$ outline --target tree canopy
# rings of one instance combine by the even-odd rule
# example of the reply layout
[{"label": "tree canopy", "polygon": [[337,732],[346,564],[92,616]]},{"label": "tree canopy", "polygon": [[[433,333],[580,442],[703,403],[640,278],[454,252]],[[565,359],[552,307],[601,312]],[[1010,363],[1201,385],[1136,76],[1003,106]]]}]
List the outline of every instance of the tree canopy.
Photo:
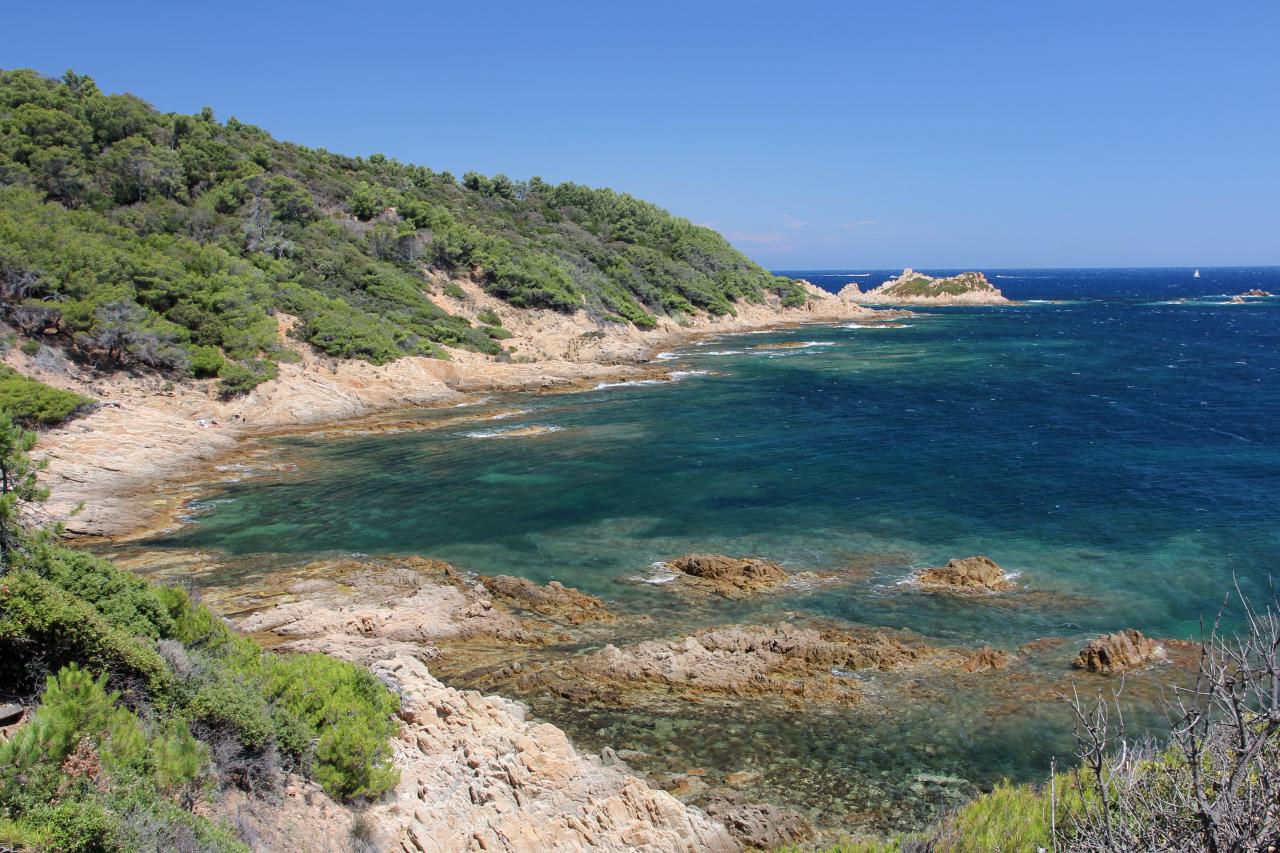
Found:
[{"label": "tree canopy", "polygon": [[589,312],[599,319],[649,328],[663,315],[732,314],[737,302],[759,303],[772,292],[791,305],[804,303],[803,291],[792,281],[773,276],[736,251],[718,234],[629,195],[605,189],[468,173],[461,179],[379,155],[350,157],[275,140],[266,131],[231,118],[220,123],[209,107],[195,115],[159,112],[132,94],[104,95],[90,77],[68,72],[59,80],[18,69],[0,72],[0,310],[23,334],[57,335],[74,355],[101,364],[221,378],[226,393],[243,391],[275,374],[275,363],[292,355],[282,340],[277,311],[300,318],[292,333],[330,355],[381,363],[406,355],[443,356],[445,345],[499,355],[501,335],[445,311],[428,298],[433,274],[471,278],[515,307]]}]

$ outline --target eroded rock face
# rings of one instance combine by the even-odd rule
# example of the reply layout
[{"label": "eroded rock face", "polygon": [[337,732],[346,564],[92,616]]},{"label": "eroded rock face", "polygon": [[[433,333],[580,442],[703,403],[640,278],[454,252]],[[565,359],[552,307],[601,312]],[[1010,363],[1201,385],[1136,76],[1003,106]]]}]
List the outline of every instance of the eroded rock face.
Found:
[{"label": "eroded rock face", "polygon": [[950,560],[945,566],[926,569],[919,573],[918,580],[921,586],[946,589],[956,591],[1004,591],[1013,587],[1002,568],[988,557],[979,555],[970,557]]},{"label": "eroded rock face", "polygon": [[366,813],[389,849],[408,851],[456,851],[489,850],[536,851],[738,851],[739,845],[720,823],[662,791],[654,790],[621,768],[578,753],[559,728],[526,720],[523,706],[500,698],[451,689],[433,678],[419,660],[394,657],[374,664],[373,673],[402,695],[401,732],[395,747],[395,762],[402,776],[389,801],[376,804]]},{"label": "eroded rock face", "polygon": [[[721,824],[663,791],[653,790],[618,761],[603,761],[576,751],[559,728],[527,720],[524,705],[498,697],[450,688],[432,676],[423,661],[434,643],[471,636],[473,631],[500,638],[519,638],[529,629],[495,602],[511,598],[560,611],[565,607],[592,612],[603,604],[559,585],[543,587],[510,579],[493,579],[493,593],[481,585],[477,591],[445,565],[424,563],[416,575],[422,584],[411,596],[370,605],[341,604],[353,589],[345,584],[302,583],[316,598],[290,602],[246,617],[241,626],[296,638],[289,645],[364,664],[401,697],[400,732],[393,745],[400,782],[388,796],[364,811],[378,848],[390,851],[569,851],[730,852],[741,847]],[[280,821],[321,830],[295,830],[295,836],[319,851],[350,849],[350,815],[321,794],[305,791],[276,822],[260,809],[252,815],[255,832],[265,840],[288,836]],[[441,584],[423,582],[423,575],[438,574]],[[268,849],[304,849],[296,845]]]},{"label": "eroded rock face", "polygon": [[1089,642],[1087,646],[1079,652],[1073,662],[1073,667],[1101,673],[1118,672],[1133,668],[1162,655],[1162,650],[1158,643],[1133,628],[1099,637]]},{"label": "eroded rock face", "polygon": [[709,590],[723,596],[733,597],[779,587],[787,581],[788,576],[785,570],[776,562],[751,557],[739,558],[710,554],[694,554],[680,557],[665,563],[669,569],[695,581]]}]

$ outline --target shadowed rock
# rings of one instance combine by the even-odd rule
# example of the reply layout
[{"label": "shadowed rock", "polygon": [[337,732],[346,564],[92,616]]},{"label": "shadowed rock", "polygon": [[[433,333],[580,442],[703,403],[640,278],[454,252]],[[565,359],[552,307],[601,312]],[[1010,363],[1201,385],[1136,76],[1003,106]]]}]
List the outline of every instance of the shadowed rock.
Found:
[{"label": "shadowed rock", "polygon": [[1073,662],[1075,668],[1104,673],[1118,672],[1133,668],[1161,655],[1162,651],[1158,643],[1133,628],[1098,637],[1091,641],[1078,654]]},{"label": "shadowed rock", "polygon": [[945,566],[925,569],[919,573],[918,580],[921,586],[947,589],[955,591],[1003,591],[1013,587],[1002,568],[988,557],[978,555],[970,557],[950,560]]}]

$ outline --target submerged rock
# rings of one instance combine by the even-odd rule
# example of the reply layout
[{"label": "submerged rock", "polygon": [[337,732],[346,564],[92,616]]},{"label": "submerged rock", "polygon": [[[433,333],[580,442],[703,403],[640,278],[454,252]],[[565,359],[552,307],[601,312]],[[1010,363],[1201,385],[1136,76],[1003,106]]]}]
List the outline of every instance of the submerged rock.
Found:
[{"label": "submerged rock", "polygon": [[960,667],[966,672],[973,672],[1002,669],[1010,664],[1014,658],[1009,652],[995,649],[988,645],[968,656]]},{"label": "submerged rock", "polygon": [[1133,668],[1162,655],[1161,645],[1134,629],[1128,629],[1099,637],[1089,642],[1087,646],[1079,652],[1073,662],[1075,668],[1104,673],[1118,672]]},{"label": "submerged rock", "polygon": [[791,703],[855,704],[861,697],[861,689],[854,673],[860,670],[890,671],[925,663],[943,668],[960,669],[964,658],[960,652],[909,643],[878,633],[857,634],[834,630],[821,631],[784,622],[770,625],[733,625],[705,630],[680,639],[642,641],[622,648],[611,644],[577,662],[571,675],[595,685],[612,685],[622,695],[646,688],[661,688],[664,693],[686,700],[747,695],[779,698]]},{"label": "submerged rock", "polygon": [[710,554],[694,554],[677,558],[666,563],[667,568],[688,578],[696,580],[717,594],[730,597],[776,588],[785,583],[788,577],[786,572],[777,562],[751,557],[739,558]]},{"label": "submerged rock", "polygon": [[1002,568],[988,557],[979,555],[970,557],[950,560],[945,566],[925,569],[918,574],[918,582],[925,587],[938,587],[958,591],[1002,591],[1011,589],[1013,585]]},{"label": "submerged rock", "polygon": [[714,795],[704,806],[709,816],[724,823],[730,832],[741,842],[751,848],[769,850],[804,842],[813,837],[813,831],[807,819],[798,812],[767,804],[751,803],[735,792]]}]

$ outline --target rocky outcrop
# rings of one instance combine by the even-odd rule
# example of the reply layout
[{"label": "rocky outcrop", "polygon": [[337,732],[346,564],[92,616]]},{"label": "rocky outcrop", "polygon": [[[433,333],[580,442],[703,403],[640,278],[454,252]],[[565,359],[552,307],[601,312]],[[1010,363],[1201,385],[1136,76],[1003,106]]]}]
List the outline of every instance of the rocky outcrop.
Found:
[{"label": "rocky outcrop", "polygon": [[523,706],[497,697],[449,688],[432,677],[421,662],[410,658],[393,658],[374,663],[373,672],[402,696],[401,731],[395,746],[395,764],[402,778],[388,800],[375,805],[365,814],[386,848],[405,851],[461,851],[484,850],[525,851],[737,851],[740,846],[721,824],[621,769],[577,752],[558,727],[527,720]]},{"label": "rocky outcrop", "polygon": [[901,275],[864,293],[855,282],[846,285],[838,295],[841,299],[854,303],[868,305],[996,305],[1010,304],[1009,300],[979,272],[967,272],[954,276],[937,278],[906,268]]},{"label": "rocky outcrop", "polygon": [[1011,589],[1013,585],[1004,570],[988,557],[978,555],[969,557],[950,560],[945,566],[925,569],[917,574],[917,580],[922,587],[940,589],[959,592],[996,592]]},{"label": "rocky outcrop", "polygon": [[962,670],[970,673],[984,671],[1003,669],[1013,661],[1013,655],[1003,650],[997,650],[988,645],[968,656],[961,665]]},{"label": "rocky outcrop", "polygon": [[665,567],[700,587],[725,597],[733,597],[776,588],[786,583],[788,576],[785,570],[776,562],[752,557],[738,558],[712,554],[691,554],[664,563]]},{"label": "rocky outcrop", "polygon": [[[520,640],[530,628],[500,607],[508,599],[570,612],[596,611],[591,598],[558,585],[543,587],[503,578],[491,579],[492,592],[480,583],[478,592],[445,564],[418,560],[416,569],[406,562],[373,570],[360,589],[373,594],[405,584],[407,573],[416,573],[418,589],[404,600],[345,605],[360,577],[349,572],[332,583],[313,576],[290,587],[309,597],[247,616],[240,626],[296,638],[288,644],[364,664],[401,697],[400,732],[394,744],[394,763],[401,780],[389,796],[365,809],[363,823],[377,849],[400,851],[641,851],[681,853],[737,851],[741,847],[724,826],[667,793],[653,789],[616,762],[605,762],[577,751],[558,727],[527,720],[525,706],[499,697],[449,688],[431,675],[423,661],[432,643],[481,635]],[[296,826],[294,844],[266,849],[350,850],[352,819],[319,792],[303,792],[274,823],[268,814],[252,815],[255,832],[264,839],[287,838],[288,824]]]},{"label": "rocky outcrop", "polygon": [[1121,672],[1141,665],[1163,654],[1161,645],[1134,629],[1128,629],[1099,637],[1089,642],[1087,646],[1079,652],[1073,662],[1074,668],[1103,673]]},{"label": "rocky outcrop", "polygon": [[649,686],[679,698],[737,697],[746,695],[777,698],[794,703],[817,701],[829,704],[854,704],[861,698],[854,672],[866,669],[889,671],[920,664],[958,667],[964,658],[957,652],[912,644],[878,633],[859,634],[834,630],[821,631],[788,623],[765,625],[734,625],[705,630],[680,639],[643,641],[623,647],[610,644],[575,665],[573,674],[598,687],[607,686],[622,694]]},{"label": "rocky outcrop", "polygon": [[559,581],[551,581],[544,586],[540,586],[526,579],[503,575],[480,578],[481,584],[493,597],[519,610],[532,612],[574,625],[590,622],[614,622],[617,618],[601,599],[564,586]]},{"label": "rocky outcrop", "polygon": [[1244,298],[1264,298],[1273,296],[1272,292],[1257,288],[1253,288],[1238,295]]},{"label": "rocky outcrop", "polygon": [[561,639],[563,626],[614,622],[617,618],[602,600],[553,581],[541,586],[523,578],[465,575],[447,563],[413,556],[395,559],[322,561],[274,576],[284,591],[268,594],[272,607],[260,609],[261,584],[224,596],[230,609],[255,611],[242,618],[238,627],[252,634],[266,634],[285,641],[281,647],[293,651],[318,651],[320,646],[340,650],[342,657],[365,663],[392,653],[431,662],[439,657],[438,644],[482,640],[534,646]]}]

